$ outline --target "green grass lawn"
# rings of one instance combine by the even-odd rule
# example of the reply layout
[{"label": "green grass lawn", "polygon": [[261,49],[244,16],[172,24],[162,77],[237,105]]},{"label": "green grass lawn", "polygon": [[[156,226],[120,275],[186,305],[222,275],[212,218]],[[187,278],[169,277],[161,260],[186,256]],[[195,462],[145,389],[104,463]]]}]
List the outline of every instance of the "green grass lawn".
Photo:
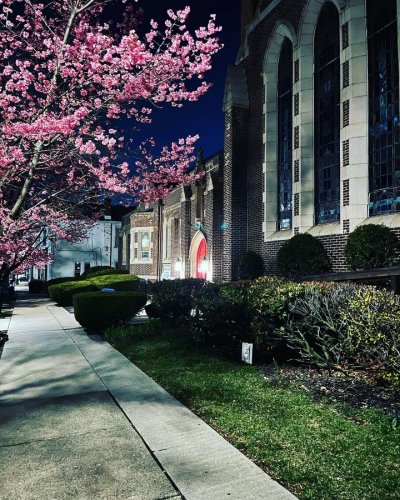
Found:
[{"label": "green grass lawn", "polygon": [[335,406],[326,402],[314,401],[298,387],[267,384],[260,369],[221,359],[195,347],[187,339],[171,334],[127,339],[115,342],[114,346],[209,424],[274,478],[302,499],[369,500],[400,499],[400,430],[389,417],[376,410],[354,410],[346,406]]}]

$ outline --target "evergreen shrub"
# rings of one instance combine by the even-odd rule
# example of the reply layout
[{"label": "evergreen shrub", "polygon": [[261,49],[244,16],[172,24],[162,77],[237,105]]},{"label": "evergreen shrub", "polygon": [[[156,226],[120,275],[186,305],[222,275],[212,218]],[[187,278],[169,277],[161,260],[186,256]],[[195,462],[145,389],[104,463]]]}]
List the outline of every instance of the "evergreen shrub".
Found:
[{"label": "evergreen shrub", "polygon": [[261,256],[255,252],[249,251],[243,254],[239,262],[238,270],[238,274],[239,280],[252,280],[257,278],[263,275],[265,269],[263,260]]},{"label": "evergreen shrub", "polygon": [[97,268],[100,267],[104,267],[102,266],[99,266],[91,268],[90,269],[86,271],[81,275],[81,279],[90,279],[106,275],[125,275],[129,274],[129,271],[120,269],[107,267],[100,269]]},{"label": "evergreen shrub", "polygon": [[238,341],[248,341],[252,340],[251,330],[250,326],[252,318],[252,309],[249,303],[249,292],[250,282],[246,281],[241,281],[222,285],[210,283],[206,283],[203,288],[195,291],[193,299],[193,307],[194,313],[191,319],[191,327],[193,336],[195,341],[204,343],[209,342],[219,345]]},{"label": "evergreen shrub", "polygon": [[294,236],[283,244],[278,252],[277,261],[278,272],[285,277],[295,278],[303,276],[324,273],[331,271],[332,267],[327,251],[321,241],[309,234],[305,233],[301,233]]},{"label": "evergreen shrub", "polygon": [[99,290],[105,287],[114,289],[117,291],[138,291],[140,281],[138,277],[133,275],[125,274],[113,274],[109,275],[100,275],[95,277],[89,276],[87,280],[94,284]]},{"label": "evergreen shrub", "polygon": [[190,278],[188,279],[166,280],[157,282],[152,285],[152,298],[150,307],[146,306],[146,311],[151,311],[151,317],[166,318],[189,318],[193,305],[193,298],[194,292],[204,286],[205,281],[201,279]]},{"label": "evergreen shrub", "polygon": [[34,279],[30,281],[28,286],[29,288],[29,293],[41,293],[45,291],[45,282],[41,280],[35,279]]},{"label": "evergreen shrub", "polygon": [[287,352],[287,346],[280,332],[281,328],[284,326],[289,313],[291,302],[297,297],[304,293],[306,284],[288,281],[280,277],[263,277],[254,281],[251,285],[249,291],[249,302],[253,310],[253,317],[251,327],[253,332],[256,345],[268,355],[279,359],[286,356]]},{"label": "evergreen shrub", "polygon": [[78,280],[80,281],[75,281],[57,284],[49,286],[49,295],[51,299],[61,306],[72,306],[73,302],[73,298],[74,294],[84,292],[96,291],[97,287],[90,281]]},{"label": "evergreen shrub", "polygon": [[73,298],[74,312],[76,320],[85,328],[90,329],[103,329],[111,326],[125,323],[137,314],[143,307],[147,300],[146,294],[141,294],[134,292],[121,292],[105,293],[97,290],[96,292],[82,293],[75,294]]},{"label": "evergreen shrub", "polygon": [[340,283],[308,283],[303,295],[296,298],[290,305],[290,311],[282,334],[297,359],[307,364],[329,369],[339,367],[343,369],[364,368],[374,368],[380,370],[389,381],[400,381],[400,300],[392,291],[379,290],[372,286]]},{"label": "evergreen shrub", "polygon": [[45,284],[45,288],[47,293],[49,293],[49,291],[48,290],[50,286],[62,283],[77,281],[77,278],[73,277],[58,277],[60,278],[55,278],[47,281]]},{"label": "evergreen shrub", "polygon": [[398,262],[400,243],[395,233],[385,226],[374,224],[368,224],[357,228],[349,235],[345,250],[345,256],[347,265],[354,270],[365,270],[390,266]]}]

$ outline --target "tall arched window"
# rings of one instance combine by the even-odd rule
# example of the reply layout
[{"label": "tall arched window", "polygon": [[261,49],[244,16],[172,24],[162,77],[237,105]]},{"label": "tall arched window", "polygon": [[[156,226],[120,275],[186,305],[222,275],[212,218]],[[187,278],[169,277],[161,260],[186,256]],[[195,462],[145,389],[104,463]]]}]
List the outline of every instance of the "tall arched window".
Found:
[{"label": "tall arched window", "polygon": [[369,187],[370,193],[369,214],[374,215],[400,211],[400,130],[399,107],[399,81],[396,0],[367,0],[368,27],[369,77]]},{"label": "tall arched window", "polygon": [[292,225],[292,130],[293,66],[293,49],[291,41],[286,37],[282,46],[279,63],[278,72],[278,229],[283,230],[290,229]]},{"label": "tall arched window", "polygon": [[339,14],[333,3],[327,2],[321,11],[317,26],[315,37],[314,71],[315,129],[314,133],[315,141],[315,212],[317,224],[332,222],[340,220],[340,49],[339,26]]}]

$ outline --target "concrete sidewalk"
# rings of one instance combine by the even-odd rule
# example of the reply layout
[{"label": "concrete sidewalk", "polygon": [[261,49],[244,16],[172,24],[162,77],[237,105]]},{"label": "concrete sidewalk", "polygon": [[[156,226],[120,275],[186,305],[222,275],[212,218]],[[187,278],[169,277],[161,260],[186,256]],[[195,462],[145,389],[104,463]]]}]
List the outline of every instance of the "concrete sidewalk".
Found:
[{"label": "concrete sidewalk", "polygon": [[70,313],[45,299],[18,301],[9,326],[9,339],[0,362],[0,479],[2,499],[158,499],[176,498],[199,499],[291,499],[295,498],[197,417],[102,339],[87,336]]}]

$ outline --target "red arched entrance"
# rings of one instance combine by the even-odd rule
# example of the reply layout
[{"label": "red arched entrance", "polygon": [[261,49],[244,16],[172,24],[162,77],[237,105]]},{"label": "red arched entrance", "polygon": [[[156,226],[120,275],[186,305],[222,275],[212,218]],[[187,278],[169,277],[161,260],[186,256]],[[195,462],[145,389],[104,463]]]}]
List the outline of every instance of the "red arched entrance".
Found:
[{"label": "red arched entrance", "polygon": [[207,269],[202,269],[201,264],[204,260],[205,258],[208,259],[208,252],[207,243],[205,239],[203,238],[200,243],[198,248],[196,262],[196,278],[203,279],[207,280]]}]

